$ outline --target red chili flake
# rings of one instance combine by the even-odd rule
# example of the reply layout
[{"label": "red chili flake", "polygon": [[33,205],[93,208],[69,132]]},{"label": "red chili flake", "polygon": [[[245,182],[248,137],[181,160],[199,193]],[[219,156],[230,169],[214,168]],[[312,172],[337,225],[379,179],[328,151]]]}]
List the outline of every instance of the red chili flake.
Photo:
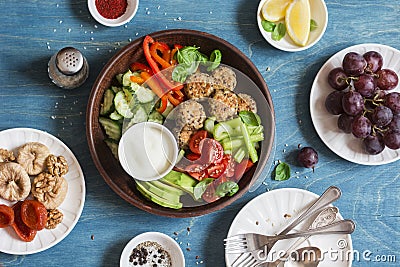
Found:
[{"label": "red chili flake", "polygon": [[108,19],[115,19],[121,16],[126,12],[127,6],[127,0],[96,0],[95,3],[97,9],[101,16]]}]

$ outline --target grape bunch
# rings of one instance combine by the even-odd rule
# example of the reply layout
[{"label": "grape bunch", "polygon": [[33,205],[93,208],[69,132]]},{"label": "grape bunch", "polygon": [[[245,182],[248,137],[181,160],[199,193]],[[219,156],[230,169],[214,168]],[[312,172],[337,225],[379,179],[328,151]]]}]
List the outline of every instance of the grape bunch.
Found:
[{"label": "grape bunch", "polygon": [[365,150],[369,154],[375,155],[381,153],[385,147],[396,150],[400,148],[400,93],[392,90],[397,87],[399,79],[397,74],[393,69],[383,68],[383,57],[378,51],[369,51],[363,54],[355,52],[350,52],[345,55],[342,62],[342,66],[334,68],[328,73],[328,83],[335,90],[329,94],[325,100],[325,106],[328,112],[338,116],[337,127],[346,133],[352,134],[357,138],[361,139]]}]

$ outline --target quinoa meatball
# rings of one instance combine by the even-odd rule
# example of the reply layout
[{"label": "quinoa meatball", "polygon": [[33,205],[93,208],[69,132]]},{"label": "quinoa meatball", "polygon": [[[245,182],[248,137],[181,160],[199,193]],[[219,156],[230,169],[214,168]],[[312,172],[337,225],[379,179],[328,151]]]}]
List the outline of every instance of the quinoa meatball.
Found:
[{"label": "quinoa meatball", "polygon": [[257,112],[257,110],[256,101],[250,95],[242,93],[240,93],[236,96],[238,96],[238,112],[243,111],[251,111],[255,113]]},{"label": "quinoa meatball", "polygon": [[220,89],[227,89],[233,91],[237,84],[236,75],[236,74],[231,68],[223,66],[220,66],[212,72],[212,76],[214,80],[214,88],[215,90]]},{"label": "quinoa meatball", "polygon": [[176,120],[176,125],[181,128],[181,129],[185,127],[189,130],[196,130],[202,128],[205,120],[206,116],[203,106],[195,100],[187,100],[179,105],[174,112],[174,116]]},{"label": "quinoa meatball", "polygon": [[188,146],[190,138],[195,131],[196,130],[191,130],[186,127],[186,126],[181,129],[182,128],[178,128],[174,129],[174,131],[177,141],[179,148],[184,149],[188,148]]},{"label": "quinoa meatball", "polygon": [[184,91],[186,95],[189,99],[197,99],[205,97],[209,97],[214,91],[214,86],[213,88],[214,80],[209,74],[205,73],[195,73],[188,77],[184,86]]},{"label": "quinoa meatball", "polygon": [[210,112],[211,116],[215,116],[217,121],[224,121],[230,119],[236,115],[237,114],[238,106],[238,98],[236,94],[229,90],[219,90],[214,94],[213,98],[209,99],[210,108]]}]

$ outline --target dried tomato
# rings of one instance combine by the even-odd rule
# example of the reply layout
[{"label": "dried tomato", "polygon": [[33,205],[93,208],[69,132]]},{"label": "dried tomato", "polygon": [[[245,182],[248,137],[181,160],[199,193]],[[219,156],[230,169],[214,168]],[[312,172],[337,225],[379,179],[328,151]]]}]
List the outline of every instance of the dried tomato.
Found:
[{"label": "dried tomato", "polygon": [[25,200],[21,205],[21,217],[23,222],[30,228],[34,230],[40,231],[41,230],[46,226],[47,218],[47,210],[44,205],[40,202],[36,200]]},{"label": "dried tomato", "polygon": [[22,201],[19,201],[13,205],[14,215],[14,222],[12,226],[14,230],[21,240],[28,242],[32,241],[35,238],[37,231],[30,228],[22,221],[21,214],[21,209]]},{"label": "dried tomato", "polygon": [[14,210],[10,207],[3,204],[1,204],[0,207],[0,228],[2,228],[6,227],[10,225],[14,222]]}]

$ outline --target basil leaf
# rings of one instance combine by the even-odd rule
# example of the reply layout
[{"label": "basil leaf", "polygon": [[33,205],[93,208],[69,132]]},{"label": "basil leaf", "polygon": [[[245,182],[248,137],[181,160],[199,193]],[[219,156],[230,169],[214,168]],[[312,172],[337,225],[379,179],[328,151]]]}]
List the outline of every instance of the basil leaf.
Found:
[{"label": "basil leaf", "polygon": [[215,180],[211,178],[207,178],[197,183],[193,190],[194,199],[196,200],[200,200],[203,194],[207,188],[209,184],[213,182]]},{"label": "basil leaf", "polygon": [[215,192],[217,196],[222,197],[226,195],[231,196],[235,194],[239,189],[239,188],[238,184],[232,181],[228,181],[221,184],[217,187]]},{"label": "basil leaf", "polygon": [[239,116],[246,125],[255,126],[259,126],[260,124],[259,117],[255,116],[257,115],[250,111],[240,111],[239,114]]},{"label": "basil leaf", "polygon": [[185,64],[180,64],[175,67],[172,73],[172,79],[175,81],[182,83],[184,83],[186,79],[189,74],[187,71],[187,68],[183,65]]},{"label": "basil leaf", "polygon": [[269,32],[273,32],[276,26],[275,23],[265,20],[262,20],[261,23],[262,26],[265,31]]},{"label": "basil leaf", "polygon": [[317,29],[318,27],[318,25],[316,21],[312,19],[310,21],[310,31],[313,31]]},{"label": "basil leaf", "polygon": [[283,23],[279,23],[274,29],[271,35],[271,38],[276,41],[278,41],[282,39],[285,36],[286,32],[286,28],[284,24]]},{"label": "basil leaf", "polygon": [[283,162],[282,162],[278,164],[275,169],[275,174],[274,179],[278,181],[282,181],[287,180],[291,177],[291,173],[290,167],[289,165]]},{"label": "basil leaf", "polygon": [[220,65],[222,58],[222,54],[220,50],[213,50],[210,56],[210,64],[207,68],[207,71],[211,71],[215,69]]}]

